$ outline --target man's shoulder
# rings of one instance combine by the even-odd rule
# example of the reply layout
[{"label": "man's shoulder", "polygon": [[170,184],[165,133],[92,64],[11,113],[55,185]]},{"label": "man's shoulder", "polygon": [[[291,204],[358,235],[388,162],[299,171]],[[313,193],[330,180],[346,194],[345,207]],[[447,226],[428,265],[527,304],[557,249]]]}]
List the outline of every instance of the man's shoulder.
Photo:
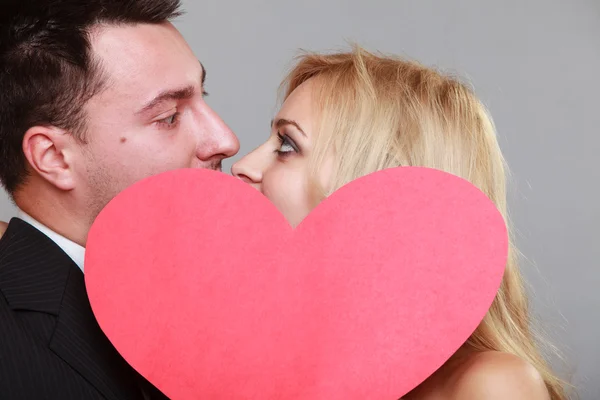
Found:
[{"label": "man's shoulder", "polygon": [[[39,235],[36,235],[35,228],[34,228],[26,222],[17,217],[12,217],[9,222],[0,221],[0,243],[5,244],[15,240],[22,244],[28,244],[24,243],[23,239],[30,239],[35,241],[39,241]],[[8,247],[13,248],[15,247],[15,243],[11,243]],[[2,246],[3,248],[8,246]]]},{"label": "man's shoulder", "polygon": [[473,354],[465,364],[452,385],[450,398],[463,400],[480,399],[484,398],[490,400],[498,399],[531,400],[550,400],[549,394],[544,381],[539,371],[526,361],[512,354],[493,351]]},{"label": "man's shoulder", "polygon": [[0,242],[0,293],[12,309],[16,311],[33,311],[58,315],[59,311],[64,300],[64,294],[69,283],[84,294],[77,297],[79,299],[86,295],[82,276],[77,283],[71,277],[77,278],[77,267],[72,261],[54,242],[41,232],[24,221],[18,218],[12,218]]},{"label": "man's shoulder", "polygon": [[46,234],[22,219],[18,217],[14,217],[7,223],[0,220],[0,252],[4,259],[6,256],[22,258],[30,262],[33,254],[41,253],[44,257],[57,255],[61,250],[59,246]]}]

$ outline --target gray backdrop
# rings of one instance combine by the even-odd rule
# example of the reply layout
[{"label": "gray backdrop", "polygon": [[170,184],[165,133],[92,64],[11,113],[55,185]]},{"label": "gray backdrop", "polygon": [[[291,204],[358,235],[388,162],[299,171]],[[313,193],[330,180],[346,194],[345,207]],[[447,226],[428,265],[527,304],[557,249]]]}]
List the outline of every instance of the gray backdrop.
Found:
[{"label": "gray backdrop", "polygon": [[[598,132],[600,118],[600,0],[514,0],[492,1],[470,0],[439,1],[429,0],[360,0],[248,1],[184,0],[187,13],[177,24],[207,69],[208,101],[238,135],[242,144],[240,155],[250,151],[267,137],[269,122],[276,110],[275,91],[297,49],[322,50],[345,48],[346,40],[354,40],[370,49],[401,54],[460,73],[471,80],[479,94],[490,108],[498,127],[501,144],[514,174],[511,207],[519,234],[518,245],[527,258],[522,266],[533,289],[534,309],[550,332],[550,337],[565,354],[568,363],[567,373],[573,373],[582,399],[597,399],[600,395],[600,351],[597,345],[600,335],[600,293],[596,290],[600,285],[598,230],[600,223],[599,169],[594,158],[600,151]],[[4,195],[0,200],[0,219],[6,220],[14,214],[14,208]],[[225,163],[226,170],[239,156]]]}]

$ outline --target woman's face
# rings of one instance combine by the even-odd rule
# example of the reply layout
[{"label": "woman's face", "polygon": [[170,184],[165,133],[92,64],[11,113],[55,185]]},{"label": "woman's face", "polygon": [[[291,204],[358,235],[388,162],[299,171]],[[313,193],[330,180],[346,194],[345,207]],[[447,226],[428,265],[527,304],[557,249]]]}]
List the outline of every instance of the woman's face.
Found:
[{"label": "woman's face", "polygon": [[[314,134],[317,122],[312,96],[315,83],[312,78],[301,85],[288,97],[272,123],[270,135],[266,142],[241,159],[232,166],[233,175],[247,182],[262,192],[280,211],[293,227],[297,226],[310,212],[316,201],[310,197],[309,166],[308,160],[313,148]],[[321,185],[327,187],[332,171],[331,167],[332,157],[319,170],[318,180]]]}]

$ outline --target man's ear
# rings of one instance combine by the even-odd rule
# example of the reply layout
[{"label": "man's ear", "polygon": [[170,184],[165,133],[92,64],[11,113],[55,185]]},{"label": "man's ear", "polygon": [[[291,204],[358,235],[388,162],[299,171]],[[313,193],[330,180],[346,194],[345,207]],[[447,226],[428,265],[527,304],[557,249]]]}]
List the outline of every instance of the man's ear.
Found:
[{"label": "man's ear", "polygon": [[67,191],[75,188],[75,179],[72,166],[73,158],[72,146],[74,145],[74,138],[67,131],[54,127],[36,126],[28,129],[24,136],[22,144],[24,154],[30,165],[30,168],[51,184],[59,189]]}]

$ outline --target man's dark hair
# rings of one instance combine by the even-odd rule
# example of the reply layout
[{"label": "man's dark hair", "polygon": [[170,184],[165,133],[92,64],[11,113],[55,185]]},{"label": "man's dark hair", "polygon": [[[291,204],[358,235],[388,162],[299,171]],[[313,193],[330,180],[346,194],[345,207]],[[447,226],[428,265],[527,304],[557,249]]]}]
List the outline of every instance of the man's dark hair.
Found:
[{"label": "man's dark hair", "polygon": [[159,23],[166,22],[180,15],[180,0],[8,0],[1,6],[0,17],[0,181],[11,196],[27,177],[26,159],[22,150],[22,143],[25,132],[32,126],[53,126],[70,131],[79,139],[84,140],[85,122],[83,107],[88,100],[102,89],[104,83],[99,62],[92,56],[89,31],[98,24],[116,24]]}]

